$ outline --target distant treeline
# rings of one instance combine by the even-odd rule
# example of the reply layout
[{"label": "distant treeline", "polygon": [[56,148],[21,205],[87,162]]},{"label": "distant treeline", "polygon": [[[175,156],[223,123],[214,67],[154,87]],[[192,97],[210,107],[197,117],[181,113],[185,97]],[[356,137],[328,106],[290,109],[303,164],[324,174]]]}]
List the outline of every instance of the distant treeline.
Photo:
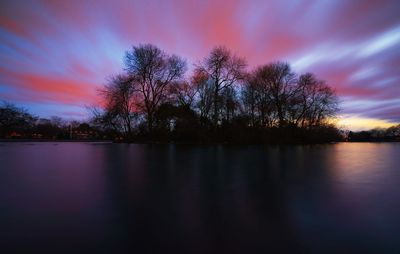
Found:
[{"label": "distant treeline", "polygon": [[396,141],[400,141],[400,123],[399,125],[393,126],[385,129],[383,128],[376,128],[371,130],[365,131],[353,132],[349,132],[347,136],[347,140],[351,142],[383,142]]},{"label": "distant treeline", "polygon": [[[103,140],[126,141],[120,134],[112,129],[105,129],[98,125],[92,121],[85,122],[71,121],[67,121],[59,117],[54,116],[48,119],[36,117],[23,108],[18,107],[11,103],[3,102],[0,106],[0,139],[7,139],[50,140]],[[295,131],[291,127],[283,128],[269,128],[253,130],[247,133],[236,133],[237,137],[233,141],[245,143],[260,143],[305,142],[305,138],[308,138],[307,143],[317,142],[321,140],[321,136],[329,136],[337,132],[336,128],[326,126],[322,128],[309,130],[302,128]],[[355,132],[351,131],[340,131],[338,141],[361,142],[387,142],[400,141],[400,124],[385,129],[381,128],[376,128],[371,130]],[[233,134],[231,129],[222,128],[217,134],[221,135],[219,140],[223,140]],[[162,134],[168,134],[171,142],[179,134],[174,130]],[[135,141],[146,141],[145,137],[137,135]],[[211,142],[210,137],[203,136],[205,142]],[[198,135],[206,133],[199,130],[194,135]],[[158,141],[168,141],[165,136],[164,139]],[[161,135],[158,131],[157,135]],[[311,134],[315,134],[314,138]],[[283,135],[286,139],[282,139]]]},{"label": "distant treeline", "polygon": [[108,134],[90,123],[63,120],[62,118],[54,116],[49,119],[41,118],[33,115],[23,108],[18,107],[10,103],[4,102],[0,104],[0,139],[25,139],[48,140],[97,140],[112,139],[114,134]]},{"label": "distant treeline", "polygon": [[342,140],[343,136],[332,123],[338,111],[338,99],[333,89],[324,82],[311,73],[295,74],[287,63],[279,62],[269,63],[248,71],[245,59],[234,54],[223,46],[216,47],[200,62],[194,66],[192,73],[186,74],[187,66],[186,61],[175,55],[169,55],[154,45],[145,44],[134,46],[126,52],[124,59],[125,69],[120,73],[110,78],[108,83],[99,91],[104,103],[104,108],[93,108],[93,123],[100,128],[112,132],[128,141],[179,142],[214,142],[271,143],[326,142]]}]

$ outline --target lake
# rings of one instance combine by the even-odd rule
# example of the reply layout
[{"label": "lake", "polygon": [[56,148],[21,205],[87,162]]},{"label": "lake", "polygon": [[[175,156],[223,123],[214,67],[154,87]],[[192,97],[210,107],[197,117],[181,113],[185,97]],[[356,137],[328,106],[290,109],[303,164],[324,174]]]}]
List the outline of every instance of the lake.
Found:
[{"label": "lake", "polygon": [[267,253],[400,253],[400,143],[346,143],[306,146],[143,145],[138,144],[85,143],[0,143],[0,253]]}]

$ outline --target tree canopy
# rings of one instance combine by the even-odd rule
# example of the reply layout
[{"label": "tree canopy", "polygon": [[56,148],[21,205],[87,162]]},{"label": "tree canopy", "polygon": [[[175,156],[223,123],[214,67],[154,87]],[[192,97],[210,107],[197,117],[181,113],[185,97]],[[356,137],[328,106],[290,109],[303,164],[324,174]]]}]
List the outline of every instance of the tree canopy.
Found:
[{"label": "tree canopy", "polygon": [[[187,65],[185,59],[172,54],[168,54],[153,44],[142,44],[133,47],[126,52],[124,59],[125,68],[108,82],[100,92],[105,105],[96,116],[97,122],[129,139],[134,138],[142,138],[154,141],[161,139],[173,140],[178,137],[189,140],[226,141],[240,139],[244,132],[249,134],[241,139],[252,139],[248,137],[253,135],[255,140],[259,134],[267,140],[278,132],[280,137],[290,132],[301,138],[307,133],[313,130],[324,128],[337,138],[336,128],[331,124],[338,111],[338,100],[334,90],[328,85],[311,73],[296,74],[286,62],[273,62],[248,70],[245,58],[238,56],[224,46],[217,46],[198,64],[194,66],[192,73],[187,74]],[[186,137],[179,136],[185,133]]]}]

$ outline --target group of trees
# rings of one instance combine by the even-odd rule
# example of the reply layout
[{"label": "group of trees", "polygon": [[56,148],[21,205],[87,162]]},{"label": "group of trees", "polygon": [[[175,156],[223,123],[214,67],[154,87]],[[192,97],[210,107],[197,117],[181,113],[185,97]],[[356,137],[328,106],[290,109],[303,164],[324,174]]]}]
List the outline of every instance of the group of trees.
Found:
[{"label": "group of trees", "polygon": [[30,131],[34,126],[37,119],[26,111],[26,110],[19,108],[12,104],[7,102],[3,102],[0,106],[0,137],[4,137],[9,136],[13,133],[26,133]]},{"label": "group of trees", "polygon": [[186,61],[175,55],[169,55],[154,45],[146,44],[133,47],[126,52],[124,60],[125,68],[123,72],[111,78],[107,84],[100,91],[105,106],[100,109],[93,109],[94,121],[100,128],[111,131],[127,140],[163,141],[167,140],[186,141],[249,141],[275,141],[296,139],[300,140],[311,139],[324,141],[337,140],[340,136],[336,128],[330,124],[338,110],[337,98],[333,89],[313,74],[309,73],[298,75],[291,69],[289,64],[281,62],[268,63],[248,72],[245,59],[237,56],[223,46],[215,47],[194,69],[191,75],[185,75],[187,68]]},{"label": "group of trees", "polygon": [[175,55],[169,55],[154,45],[146,44],[133,47],[125,53],[124,61],[125,67],[123,72],[110,78],[105,86],[99,91],[103,101],[103,108],[91,108],[92,120],[86,123],[68,122],[56,117],[45,119],[36,117],[10,103],[0,104],[0,138],[15,137],[55,139],[114,139],[139,142],[166,142],[170,141],[195,142],[243,142],[247,143],[318,142],[338,141],[345,139],[352,141],[375,141],[400,140],[400,125],[385,129],[377,129],[369,131],[342,133],[331,123],[338,111],[338,100],[333,89],[324,82],[311,73],[297,74],[291,69],[289,64],[282,62],[267,63],[248,71],[245,59],[237,56],[223,46],[216,47],[187,75],[187,61]]},{"label": "group of trees", "polygon": [[98,129],[97,129],[89,123],[74,121],[66,121],[59,117],[54,116],[49,119],[36,117],[24,109],[7,102],[2,102],[0,105],[0,139],[9,138],[42,139],[55,139],[59,140],[78,139],[101,139],[113,136]]},{"label": "group of trees", "polygon": [[400,124],[396,125],[395,125],[388,128],[377,128],[369,130],[356,132],[349,132],[347,136],[347,140],[353,142],[363,142],[384,141],[400,141]]}]

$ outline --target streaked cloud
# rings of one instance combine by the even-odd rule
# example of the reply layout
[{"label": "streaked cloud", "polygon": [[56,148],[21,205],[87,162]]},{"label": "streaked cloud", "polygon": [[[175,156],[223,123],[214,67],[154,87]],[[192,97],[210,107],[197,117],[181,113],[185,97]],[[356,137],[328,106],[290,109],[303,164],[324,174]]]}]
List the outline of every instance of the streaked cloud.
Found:
[{"label": "streaked cloud", "polygon": [[297,72],[312,71],[336,89],[342,101],[343,115],[389,122],[400,122],[400,74],[398,70],[400,63],[400,2],[395,0],[324,1],[308,0],[285,1],[241,0],[224,1],[220,0],[197,1],[193,0],[147,1],[125,0],[118,1],[104,0],[93,1],[7,0],[0,3],[0,99],[11,100],[23,105],[41,115],[60,114],[60,110],[73,116],[85,115],[86,110],[80,105],[96,103],[96,89],[106,83],[106,78],[122,69],[122,59],[125,51],[138,43],[153,43],[167,51],[186,57],[190,64],[194,64],[207,54],[214,45],[224,44],[238,54],[246,57],[251,67],[277,60],[289,61]]},{"label": "streaked cloud", "polygon": [[400,41],[400,27],[396,27],[395,29],[388,31],[381,35],[376,38],[374,38],[370,41],[367,42],[360,50],[358,55],[362,57],[367,57],[380,52],[384,50],[390,50],[390,48],[394,46],[399,45]]}]

